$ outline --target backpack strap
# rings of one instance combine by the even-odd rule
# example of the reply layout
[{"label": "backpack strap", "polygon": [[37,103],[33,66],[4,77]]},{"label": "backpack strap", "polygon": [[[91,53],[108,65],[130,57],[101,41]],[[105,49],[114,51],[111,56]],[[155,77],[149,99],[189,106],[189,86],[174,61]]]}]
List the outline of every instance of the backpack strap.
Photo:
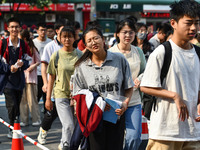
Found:
[{"label": "backpack strap", "polygon": [[54,62],[55,67],[57,71],[58,63],[59,55],[59,51],[56,51],[56,58]]},{"label": "backpack strap", "polygon": [[196,45],[193,44],[194,47],[197,54],[199,58],[200,61],[200,47]]},{"label": "backpack strap", "polygon": [[7,40],[6,39],[2,39],[2,44],[0,48],[1,48],[1,56],[2,58],[6,50],[7,44]]},{"label": "backpack strap", "polygon": [[165,48],[165,53],[163,65],[161,71],[160,80],[161,78],[161,84],[162,84],[164,79],[167,75],[171,62],[172,56],[172,49],[171,45],[169,41],[167,41],[162,44]]},{"label": "backpack strap", "polygon": [[[172,49],[171,45],[169,41],[167,41],[162,44],[164,46],[165,52],[163,65],[162,67],[160,76],[161,84],[162,86],[163,81],[166,77],[171,63],[172,55]],[[156,101],[157,101],[155,97],[153,97],[154,101],[153,102],[153,106],[155,112],[156,106]]]}]

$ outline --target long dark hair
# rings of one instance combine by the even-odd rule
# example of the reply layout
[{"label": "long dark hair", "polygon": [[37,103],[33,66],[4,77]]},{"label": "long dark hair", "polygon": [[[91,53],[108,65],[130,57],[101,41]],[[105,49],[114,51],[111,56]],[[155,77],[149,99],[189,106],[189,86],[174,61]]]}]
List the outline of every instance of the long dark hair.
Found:
[{"label": "long dark hair", "polygon": [[30,34],[28,30],[23,29],[22,31],[21,29],[20,36],[21,34],[21,39],[26,39],[27,42],[29,46],[31,53],[32,55],[33,53],[33,49],[35,48],[38,53],[38,50],[34,44],[30,36]]},{"label": "long dark hair", "polygon": [[[142,49],[145,55],[147,52],[151,52],[151,45],[148,40],[147,37],[146,35],[146,37],[143,41]],[[136,31],[138,32],[139,31],[141,27],[145,27],[147,31],[147,26],[143,23],[137,23],[136,26]],[[138,45],[137,38],[137,36],[136,36],[132,44],[136,46]]]},{"label": "long dark hair", "polygon": [[[86,45],[85,37],[88,32],[92,31],[96,32],[100,37],[101,35],[101,38],[103,38],[103,34],[101,30],[101,29],[96,26],[92,26],[88,28],[85,28],[87,29],[83,32],[82,39],[83,43]],[[85,52],[82,56],[83,57],[80,57],[78,61],[75,63],[75,67],[79,66],[81,63],[89,58],[91,58],[92,54],[92,52],[90,52],[87,48]]]}]

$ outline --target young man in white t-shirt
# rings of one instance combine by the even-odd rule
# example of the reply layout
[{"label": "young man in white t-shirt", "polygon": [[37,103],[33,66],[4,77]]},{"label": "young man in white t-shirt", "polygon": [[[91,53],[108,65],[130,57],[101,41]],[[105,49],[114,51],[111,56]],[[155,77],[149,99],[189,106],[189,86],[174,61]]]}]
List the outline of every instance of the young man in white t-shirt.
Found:
[{"label": "young man in white t-shirt", "polygon": [[176,2],[171,5],[170,15],[171,17],[170,23],[174,31],[173,35],[170,41],[172,48],[172,60],[166,77],[161,86],[160,77],[161,69],[163,64],[165,52],[164,46],[162,45],[155,49],[153,53],[150,55],[141,84],[141,91],[148,94],[158,97],[156,103],[156,109],[151,112],[149,131],[149,141],[147,146],[147,150],[153,149],[170,150],[180,150],[185,149],[200,150],[200,100],[199,96],[200,84],[200,62],[193,45],[189,42],[196,34],[199,27],[200,5],[194,1],[182,1]]},{"label": "young man in white t-shirt", "polygon": [[[38,37],[34,39],[33,40],[34,44],[38,50],[40,54],[40,58],[41,58],[44,50],[44,48],[48,43],[52,41],[52,40],[46,37],[47,30],[46,25],[45,23],[38,23],[37,28]],[[41,70],[41,66],[40,64],[37,68],[38,85],[38,102],[39,102],[41,97],[42,97],[44,102],[46,101],[46,95],[42,90],[43,83],[42,79]],[[40,125],[39,121],[37,124],[34,125]],[[45,108],[44,109],[45,111]]]}]

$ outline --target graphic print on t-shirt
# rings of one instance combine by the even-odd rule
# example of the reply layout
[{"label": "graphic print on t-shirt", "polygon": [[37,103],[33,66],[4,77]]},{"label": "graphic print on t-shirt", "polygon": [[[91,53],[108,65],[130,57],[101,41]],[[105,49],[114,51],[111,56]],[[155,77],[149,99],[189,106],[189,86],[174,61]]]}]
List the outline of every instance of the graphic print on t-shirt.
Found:
[{"label": "graphic print on t-shirt", "polygon": [[102,92],[100,93],[104,93],[106,91],[108,92],[119,91],[118,83],[110,83],[110,79],[109,75],[104,75],[106,76],[102,75],[94,74],[95,84],[95,85],[88,86],[90,87],[88,88],[92,91],[97,91],[95,90]]}]

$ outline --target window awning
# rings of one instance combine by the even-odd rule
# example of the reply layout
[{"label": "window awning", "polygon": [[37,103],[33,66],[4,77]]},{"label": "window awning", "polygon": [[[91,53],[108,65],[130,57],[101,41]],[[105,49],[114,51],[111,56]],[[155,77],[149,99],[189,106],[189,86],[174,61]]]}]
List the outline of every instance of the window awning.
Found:
[{"label": "window awning", "polygon": [[[175,2],[176,1],[181,1],[179,0],[96,0],[97,3],[124,3],[139,4],[153,4],[168,5]],[[90,3],[91,0],[55,0],[55,2],[57,1],[59,3]],[[198,2],[200,2],[200,0],[195,0]]]}]

